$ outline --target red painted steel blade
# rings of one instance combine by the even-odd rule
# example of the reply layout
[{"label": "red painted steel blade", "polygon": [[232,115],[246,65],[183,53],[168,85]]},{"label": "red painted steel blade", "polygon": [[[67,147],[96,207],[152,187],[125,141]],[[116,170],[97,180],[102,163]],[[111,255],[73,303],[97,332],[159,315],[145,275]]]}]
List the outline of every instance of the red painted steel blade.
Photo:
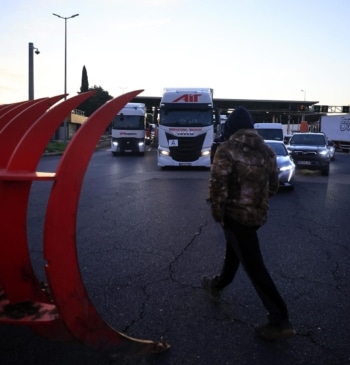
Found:
[{"label": "red painted steel blade", "polygon": [[[64,95],[60,95],[52,98],[48,98],[35,102],[37,103],[32,104],[10,120],[0,131],[0,144],[1,148],[0,161],[0,168],[6,167],[7,164],[12,153],[25,133],[27,132],[31,125],[53,105],[58,101],[64,97]],[[26,155],[29,155],[30,150],[28,150]]]},{"label": "red painted steel blade", "polygon": [[[7,171],[13,171],[22,170],[34,172],[45,149],[52,136],[67,115],[80,104],[96,93],[96,91],[90,91],[75,96],[66,100],[52,108],[39,118],[36,121],[24,134],[13,153],[7,166]],[[31,154],[27,154],[29,150]]]},{"label": "red painted steel blade", "polygon": [[[57,313],[56,306],[51,303],[47,295],[42,289],[42,285],[35,276],[30,260],[26,236],[26,213],[30,188],[32,180],[54,179],[55,174],[34,172],[43,151],[54,132],[66,116],[82,102],[96,92],[92,91],[70,99],[48,111],[24,132],[24,136],[20,136],[24,146],[19,142],[12,154],[13,160],[9,162],[8,166],[12,171],[0,169],[0,200],[1,204],[0,217],[0,235],[1,239],[0,254],[0,285],[6,288],[1,295],[0,307],[4,302],[7,309],[1,308],[0,322],[16,324],[24,324],[28,326],[37,334],[58,341],[76,341]],[[50,98],[48,102],[50,107],[65,95]],[[36,316],[26,315],[26,311],[32,312],[33,308],[38,308]],[[23,317],[18,319],[18,309]],[[24,108],[16,111],[22,114]],[[34,100],[30,105],[37,104]],[[17,171],[17,167],[24,170]],[[13,318],[13,312],[17,317]]]},{"label": "red painted steel blade", "polygon": [[[27,128],[24,132],[24,137],[17,136],[20,140],[14,149],[6,170],[0,170],[0,200],[1,204],[0,215],[0,235],[2,244],[0,248],[0,280],[11,303],[17,303],[28,300],[37,301],[45,301],[46,297],[41,293],[41,288],[32,268],[27,242],[27,209],[30,190],[32,181],[23,179],[26,175],[35,177],[33,173],[40,159],[43,150],[54,132],[68,113],[96,91],[79,95],[60,104],[50,110],[37,120],[31,128]],[[15,178],[11,181],[7,180],[9,171],[18,171],[22,171],[23,176]],[[65,95],[52,98],[52,103],[56,102]],[[14,118],[13,124],[18,119]]]},{"label": "red painted steel blade", "polygon": [[65,326],[61,318],[59,317],[56,306],[52,303],[34,302],[28,301],[12,305],[8,299],[4,290],[0,283],[0,323],[15,325],[20,325],[27,326],[38,335],[45,337],[53,341],[68,342],[76,342],[76,340]]},{"label": "red painted steel blade", "polygon": [[19,102],[15,103],[7,104],[0,105],[0,120],[1,118],[1,117],[11,109],[16,106],[25,102],[27,101],[22,101],[24,102]]},{"label": "red painted steel blade", "polygon": [[22,111],[26,109],[32,105],[37,103],[42,100],[46,99],[48,98],[43,98],[39,99],[36,99],[24,102],[11,105],[0,117],[0,132],[4,126],[9,122],[11,121],[11,119],[19,115]]},{"label": "red painted steel blade", "polygon": [[10,302],[14,304],[24,301],[33,300],[45,301],[47,299],[41,289],[40,284],[35,275],[31,262],[27,242],[27,204],[30,187],[30,182],[25,184],[15,181],[5,182],[0,180],[0,202],[1,206],[0,213],[0,235],[1,239],[0,254],[0,281],[5,291]]},{"label": "red painted steel blade", "polygon": [[102,319],[89,299],[80,274],[76,248],[76,225],[78,204],[83,178],[92,154],[101,135],[109,125],[112,119],[124,105],[143,90],[130,92],[110,101],[97,110],[80,128],[74,136],[61,159],[56,171],[56,180],[51,192],[47,208],[44,233],[44,255],[47,261],[46,271],[49,285],[59,312],[68,329],[81,341],[98,350],[106,350],[117,349],[129,353],[151,353],[163,351],[169,347],[163,344],[131,338],[113,329]]}]

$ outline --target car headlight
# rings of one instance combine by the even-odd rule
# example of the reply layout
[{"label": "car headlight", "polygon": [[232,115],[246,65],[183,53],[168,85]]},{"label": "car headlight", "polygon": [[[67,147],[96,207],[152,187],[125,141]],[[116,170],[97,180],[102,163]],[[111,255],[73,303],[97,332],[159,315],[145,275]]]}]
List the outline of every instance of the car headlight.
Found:
[{"label": "car headlight", "polygon": [[291,165],[287,165],[289,166],[284,166],[280,168],[281,173],[282,172],[290,170],[294,169],[293,168],[293,166]]},{"label": "car headlight", "polygon": [[323,151],[319,151],[319,153],[321,156],[325,156],[329,154],[329,151],[327,150],[321,150]]}]

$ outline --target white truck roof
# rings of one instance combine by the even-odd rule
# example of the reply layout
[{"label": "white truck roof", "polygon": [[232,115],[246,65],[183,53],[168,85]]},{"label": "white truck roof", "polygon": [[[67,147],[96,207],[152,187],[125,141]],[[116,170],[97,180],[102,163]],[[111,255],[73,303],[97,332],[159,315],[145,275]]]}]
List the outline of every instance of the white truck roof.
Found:
[{"label": "white truck roof", "polygon": [[213,89],[209,88],[165,88],[163,91],[163,95],[160,103],[208,103],[213,104]]},{"label": "white truck roof", "polygon": [[267,129],[265,128],[272,129],[283,129],[281,123],[280,123],[263,122],[259,123],[255,123],[254,126],[255,129]]},{"label": "white truck roof", "polygon": [[118,116],[119,114],[132,115],[142,115],[146,113],[146,108],[144,103],[128,103],[119,111]]}]

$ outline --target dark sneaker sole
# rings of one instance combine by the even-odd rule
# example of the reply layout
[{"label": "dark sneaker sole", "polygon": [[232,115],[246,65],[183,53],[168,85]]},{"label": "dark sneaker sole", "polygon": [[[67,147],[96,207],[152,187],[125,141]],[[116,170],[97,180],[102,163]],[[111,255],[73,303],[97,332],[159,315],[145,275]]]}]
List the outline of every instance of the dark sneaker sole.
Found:
[{"label": "dark sneaker sole", "polygon": [[220,299],[220,295],[221,295],[220,291],[218,291],[212,288],[210,279],[206,277],[204,277],[201,284],[202,288],[209,294],[210,298],[215,301],[219,301]]},{"label": "dark sneaker sole", "polygon": [[273,341],[287,339],[292,337],[296,335],[296,331],[295,330],[291,328],[284,329],[264,328],[259,327],[255,328],[255,334],[261,338],[269,341]]}]

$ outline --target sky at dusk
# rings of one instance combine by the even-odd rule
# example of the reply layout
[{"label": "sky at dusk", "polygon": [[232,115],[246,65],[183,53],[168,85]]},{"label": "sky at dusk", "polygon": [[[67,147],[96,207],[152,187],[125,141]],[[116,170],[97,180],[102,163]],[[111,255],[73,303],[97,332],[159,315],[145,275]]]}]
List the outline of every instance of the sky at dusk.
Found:
[{"label": "sky at dusk", "polygon": [[2,4],[0,18],[1,59],[0,64],[0,105],[28,99],[29,42],[40,51],[39,55],[34,54],[34,98],[49,97],[64,93],[65,39],[65,19],[55,17],[53,13],[67,18],[75,14],[80,15],[67,20],[67,91],[71,97],[80,91],[83,65],[87,70],[89,87],[100,86],[114,97],[128,91],[144,88],[143,96],[160,96],[165,87],[209,87],[214,89],[214,97],[221,98],[275,100],[306,100],[337,106],[350,104],[349,86],[347,78],[350,64],[349,29],[348,23],[350,4],[349,0],[317,1],[295,0],[291,1],[267,0],[218,0],[214,1],[192,0],[30,0],[13,0]]}]

